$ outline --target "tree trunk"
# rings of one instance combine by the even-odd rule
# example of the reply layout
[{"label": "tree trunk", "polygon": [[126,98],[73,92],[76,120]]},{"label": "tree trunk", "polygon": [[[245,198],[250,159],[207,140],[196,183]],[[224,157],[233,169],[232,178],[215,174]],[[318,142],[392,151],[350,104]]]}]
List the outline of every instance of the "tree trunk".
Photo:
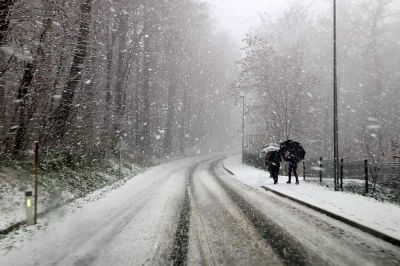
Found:
[{"label": "tree trunk", "polygon": [[124,93],[124,81],[125,79],[124,74],[124,70],[125,62],[127,51],[127,40],[128,26],[127,21],[128,17],[124,14],[120,14],[118,18],[118,47],[119,51],[118,55],[117,76],[115,91],[115,99],[114,122],[114,133],[113,137],[115,142],[121,138],[122,132],[122,123],[124,115],[124,112],[126,105]]},{"label": "tree trunk", "polygon": [[187,84],[186,84],[184,89],[183,100],[183,104],[181,114],[180,128],[179,137],[179,148],[181,155],[185,155],[186,137],[186,128],[187,130],[188,119],[190,119],[189,112],[190,112],[189,108],[188,89]]},{"label": "tree trunk", "polygon": [[[141,141],[141,139],[142,119],[141,113],[142,107],[142,91],[140,90],[141,86],[140,87],[141,81],[141,77],[140,73],[141,69],[141,60],[137,60],[135,69],[136,73],[136,90],[134,98],[134,116],[133,114],[134,120],[134,130],[135,146],[137,147],[136,154],[136,155],[140,155],[140,154],[143,149]],[[144,54],[145,53],[142,51],[140,52]]]},{"label": "tree trunk", "polygon": [[110,144],[109,138],[111,137],[110,131],[111,117],[112,100],[111,87],[112,74],[113,58],[114,48],[117,36],[117,32],[115,26],[118,24],[114,21],[111,31],[108,35],[107,46],[107,66],[106,71],[107,75],[106,80],[106,92],[105,107],[104,124],[103,141],[108,149]]},{"label": "tree trunk", "polygon": [[[6,88],[5,88],[3,80],[0,78],[0,132],[1,136],[4,136],[5,129],[6,115],[6,110],[7,112],[6,105]],[[0,137],[0,148],[2,145],[3,137]],[[1,151],[1,147],[0,149]]]},{"label": "tree trunk", "polygon": [[24,75],[21,81],[20,87],[19,87],[17,96],[16,113],[18,117],[18,127],[16,131],[15,141],[12,153],[16,157],[20,152],[22,147],[25,135],[26,129],[26,123],[25,114],[28,103],[28,95],[30,86],[33,79],[35,68],[34,63],[28,62],[25,67]]},{"label": "tree trunk", "polygon": [[10,10],[14,3],[14,0],[1,0],[0,3],[0,46],[2,46],[5,42],[9,26],[10,18],[9,19],[9,14]]},{"label": "tree trunk", "polygon": [[55,110],[53,114],[53,123],[52,128],[53,138],[61,141],[67,129],[67,120],[70,116],[76,88],[82,76],[82,72],[83,64],[87,54],[88,42],[90,30],[92,4],[92,0],[85,0],[80,7],[81,13],[79,35],[76,48],[74,53],[73,60],[68,77],[66,86],[61,97],[59,106]]},{"label": "tree trunk", "polygon": [[172,153],[173,131],[174,122],[176,115],[175,117],[175,112],[176,90],[176,83],[172,73],[171,75],[170,73],[170,85],[168,91],[168,100],[167,119],[165,131],[164,147],[164,151],[165,155],[169,155]]},{"label": "tree trunk", "polygon": [[40,58],[43,54],[42,48],[42,44],[47,33],[50,28],[53,21],[53,16],[50,15],[52,8],[47,10],[44,23],[44,27],[41,33],[39,40],[39,44],[36,50],[35,56],[31,62],[27,62],[25,66],[24,74],[19,87],[17,95],[17,103],[15,113],[18,114],[18,127],[16,132],[15,141],[12,153],[14,157],[17,157],[23,149],[23,145],[25,140],[28,122],[33,115],[37,105],[37,104],[34,100],[29,107],[29,98],[31,86]]},{"label": "tree trunk", "polygon": [[[15,101],[16,105],[12,119],[12,126],[16,128],[15,133],[15,138],[11,135],[7,138],[6,143],[6,153],[11,152],[14,157],[17,157],[20,153],[22,149],[27,125],[27,120],[26,115],[28,107],[29,97],[31,84],[37,67],[39,54],[43,53],[41,49],[42,49],[39,43],[35,56],[35,58],[25,63],[24,69],[24,73],[19,85]],[[48,28],[47,23],[41,35],[40,44]]]},{"label": "tree trunk", "polygon": [[96,45],[97,40],[95,34],[97,27],[97,23],[93,28],[93,33],[90,39],[92,40],[88,49],[88,59],[85,68],[87,79],[83,86],[85,110],[84,115],[84,123],[85,125],[83,134],[87,136],[85,140],[87,146],[92,147],[96,140],[98,136],[98,132],[96,129],[96,116],[95,116],[97,109],[95,93],[95,88],[98,83],[98,79],[96,76],[96,69],[99,64],[98,59],[98,51]]},{"label": "tree trunk", "polygon": [[[4,45],[5,43],[10,21],[9,14],[10,10],[14,3],[14,0],[0,0],[0,46]],[[0,132],[1,136],[4,136],[6,131],[5,125],[6,121],[6,89],[4,86],[4,82],[0,78]],[[1,69],[2,72],[0,74],[3,75],[7,71],[7,67],[5,62],[5,60]],[[7,143],[7,138],[0,137],[0,147]],[[0,62],[4,60],[3,55],[0,54]],[[7,147],[5,151],[7,153]]]},{"label": "tree trunk", "polygon": [[96,81],[94,80],[95,76],[95,65],[94,60],[92,57],[92,62],[88,63],[91,65],[90,68],[90,74],[89,72],[90,81],[84,85],[84,90],[86,98],[85,119],[85,126],[86,132],[85,132],[88,136],[87,140],[86,140],[88,144],[95,139],[96,135],[95,120],[96,107],[95,100],[94,86],[96,85]]},{"label": "tree trunk", "polygon": [[143,115],[142,136],[143,154],[144,158],[149,158],[151,150],[150,121],[150,75],[151,73],[150,68],[151,64],[150,57],[150,37],[147,35],[145,35],[144,40],[144,49],[143,82],[143,90],[142,88],[143,96],[143,110],[142,108]]},{"label": "tree trunk", "polygon": [[42,112],[40,120],[41,120],[40,126],[39,139],[39,143],[43,146],[41,147],[46,146],[49,135],[48,126],[47,128],[48,123],[51,123],[51,115],[54,110],[55,104],[55,100],[54,96],[56,95],[58,86],[61,78],[61,74],[63,73],[66,68],[65,65],[66,57],[64,53],[65,46],[65,42],[61,48],[59,57],[58,66],[56,71],[54,80],[52,84],[52,89],[53,87],[51,94],[49,95],[50,99],[50,102],[46,104],[46,106]]}]

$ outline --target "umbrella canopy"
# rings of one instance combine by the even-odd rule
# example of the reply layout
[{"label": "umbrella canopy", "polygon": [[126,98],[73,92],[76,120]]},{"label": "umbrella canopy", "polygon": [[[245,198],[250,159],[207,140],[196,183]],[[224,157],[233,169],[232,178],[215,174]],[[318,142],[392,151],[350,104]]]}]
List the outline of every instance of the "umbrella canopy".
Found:
[{"label": "umbrella canopy", "polygon": [[272,143],[270,144],[265,146],[261,149],[266,153],[275,151],[279,151],[280,150],[280,146],[276,144]]},{"label": "umbrella canopy", "polygon": [[280,153],[283,160],[288,161],[296,162],[297,163],[303,160],[304,160],[306,152],[300,143],[295,141],[289,140],[286,141],[281,143],[280,146]]}]

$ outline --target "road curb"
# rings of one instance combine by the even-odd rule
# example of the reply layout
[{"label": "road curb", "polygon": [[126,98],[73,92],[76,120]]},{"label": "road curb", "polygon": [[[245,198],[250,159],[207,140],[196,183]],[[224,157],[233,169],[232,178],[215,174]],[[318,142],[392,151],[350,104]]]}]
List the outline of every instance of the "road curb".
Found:
[{"label": "road curb", "polygon": [[235,176],[234,173],[227,168],[223,162],[222,165],[224,169],[225,170],[230,174],[234,176]]},{"label": "road curb", "polygon": [[288,199],[319,212],[324,214],[330,217],[340,221],[374,236],[392,244],[398,246],[400,246],[400,240],[392,237],[376,230],[366,226],[358,223],[349,219],[313,205],[303,201],[287,195],[272,189],[268,187],[263,186],[261,187],[267,191],[268,191],[280,196]]},{"label": "road curb", "polygon": [[[277,195],[295,202],[309,208],[326,215],[332,218],[342,222],[369,234],[380,239],[400,247],[400,240],[385,234],[369,227],[361,224],[339,215],[326,210],[298,199],[272,189],[268,187],[262,186],[262,188]],[[226,167],[224,163],[222,163],[224,169],[231,175],[235,176],[235,174]]]}]

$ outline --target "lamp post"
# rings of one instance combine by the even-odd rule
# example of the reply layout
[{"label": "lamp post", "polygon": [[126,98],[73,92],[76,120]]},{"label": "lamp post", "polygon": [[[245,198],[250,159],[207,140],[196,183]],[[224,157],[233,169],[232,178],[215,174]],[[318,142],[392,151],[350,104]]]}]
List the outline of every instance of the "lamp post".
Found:
[{"label": "lamp post", "polygon": [[244,162],[244,154],[245,144],[244,146],[245,140],[245,95],[243,94],[241,95],[242,99],[242,165]]},{"label": "lamp post", "polygon": [[333,169],[334,173],[334,190],[338,192],[338,177],[339,169],[338,164],[339,160],[338,137],[338,85],[337,62],[337,23],[336,0],[333,0],[333,73],[334,105],[334,165]]}]

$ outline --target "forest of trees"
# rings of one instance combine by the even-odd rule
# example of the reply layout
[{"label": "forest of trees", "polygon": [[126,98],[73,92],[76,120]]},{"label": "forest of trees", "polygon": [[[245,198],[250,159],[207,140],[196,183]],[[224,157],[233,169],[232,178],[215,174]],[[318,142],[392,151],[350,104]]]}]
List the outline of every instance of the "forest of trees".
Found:
[{"label": "forest of trees", "polygon": [[176,155],[193,154],[226,149],[231,140],[230,126],[232,117],[229,111],[231,107],[227,96],[235,70],[233,46],[227,36],[214,30],[210,20],[207,6],[194,0],[81,0],[8,0],[0,2],[0,152],[12,158],[22,158],[31,151],[35,141],[39,141],[42,150],[50,153],[55,151],[82,155],[111,156],[120,142],[127,143],[129,154],[136,160],[145,160]]},{"label": "forest of trees", "polygon": [[[233,63],[240,55],[238,50],[226,35],[215,30],[206,4],[193,0],[123,0],[119,1],[103,0],[6,0],[0,2],[0,152],[8,157],[18,159],[30,153],[35,141],[39,141],[43,151],[112,157],[121,142],[127,143],[128,154],[136,160],[195,154],[229,149],[237,132],[235,128],[240,122],[230,102],[231,95],[246,93],[246,134],[257,136],[263,142],[277,142],[289,138],[296,139],[305,144],[310,156],[332,157],[332,6],[294,4],[279,15],[263,15],[262,23],[248,34],[244,41],[243,58],[239,63],[241,74],[236,78],[237,66]],[[400,76],[400,4],[397,0],[357,0],[338,3],[338,23],[340,142],[341,155],[353,159],[368,158],[374,161],[390,160],[400,152],[400,109],[398,105]]]},{"label": "forest of trees", "polygon": [[[332,159],[333,119],[333,97],[332,70],[333,50],[332,27],[332,4],[321,5],[304,5],[300,2],[295,4],[278,16],[264,15],[262,23],[246,37],[245,58],[241,60],[242,72],[236,84],[236,94],[245,93],[248,104],[248,124],[266,125],[260,139],[276,142],[290,138],[299,140],[305,145],[310,157],[315,158],[321,155]],[[400,110],[399,106],[400,92],[400,2],[395,0],[356,0],[354,1],[341,1],[338,5],[338,34],[339,100],[340,152],[343,157],[353,160],[366,158],[374,162],[393,159],[400,154]],[[260,134],[255,128],[247,125],[247,134]],[[253,111],[252,107],[258,107],[258,112]]]}]

